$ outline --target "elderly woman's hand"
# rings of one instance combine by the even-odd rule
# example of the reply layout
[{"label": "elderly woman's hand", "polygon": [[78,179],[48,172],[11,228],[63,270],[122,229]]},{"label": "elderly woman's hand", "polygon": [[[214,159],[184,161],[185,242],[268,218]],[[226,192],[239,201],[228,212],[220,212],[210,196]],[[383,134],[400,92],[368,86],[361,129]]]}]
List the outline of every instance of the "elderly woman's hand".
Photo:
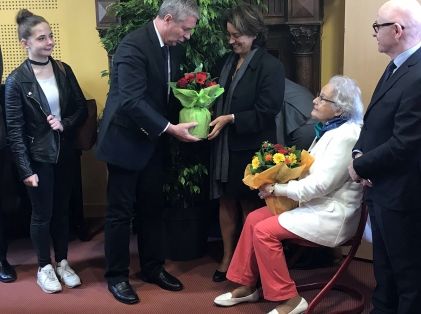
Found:
[{"label": "elderly woman's hand", "polygon": [[276,183],[274,184],[267,184],[263,186],[259,189],[259,197],[263,199],[268,197],[271,196],[287,196],[287,184],[282,184]]},{"label": "elderly woman's hand", "polygon": [[270,196],[273,196],[274,190],[274,184],[267,184],[262,186],[261,186],[258,194],[261,199],[264,199]]}]

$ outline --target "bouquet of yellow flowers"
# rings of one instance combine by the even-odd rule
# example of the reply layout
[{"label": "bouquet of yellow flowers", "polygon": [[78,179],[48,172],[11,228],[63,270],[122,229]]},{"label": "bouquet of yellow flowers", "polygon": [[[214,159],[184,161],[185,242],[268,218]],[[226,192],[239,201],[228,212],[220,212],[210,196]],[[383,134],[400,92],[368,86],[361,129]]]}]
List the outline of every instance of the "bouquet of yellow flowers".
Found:
[{"label": "bouquet of yellow flowers", "polygon": [[209,131],[209,124],[211,120],[211,115],[209,109],[213,102],[218,97],[224,92],[224,88],[220,87],[214,80],[210,78],[210,74],[202,71],[202,64],[193,71],[195,72],[186,73],[176,82],[171,82],[170,85],[174,95],[180,102],[183,107],[179,114],[179,123],[196,121],[199,124],[190,130],[190,134],[191,134],[199,138],[206,138]]},{"label": "bouquet of yellow flowers", "polygon": [[[244,174],[243,182],[252,189],[258,189],[265,184],[280,183],[286,183],[291,180],[298,178],[307,172],[314,160],[314,159],[307,151],[295,149],[295,146],[290,147],[286,147],[279,144],[273,144],[265,141],[253,157],[251,163],[247,165]],[[291,209],[297,207],[298,203],[295,201],[283,196],[271,196],[265,199],[267,206],[275,215]]]}]

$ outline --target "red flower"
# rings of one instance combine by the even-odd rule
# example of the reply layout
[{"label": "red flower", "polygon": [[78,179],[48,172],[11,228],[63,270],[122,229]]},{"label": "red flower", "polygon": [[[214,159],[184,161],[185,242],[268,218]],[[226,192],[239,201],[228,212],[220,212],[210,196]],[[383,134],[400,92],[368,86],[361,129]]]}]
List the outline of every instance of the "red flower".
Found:
[{"label": "red flower", "polygon": [[198,92],[202,89],[217,85],[219,84],[210,78],[210,74],[206,72],[202,71],[198,71],[196,72],[192,72],[184,73],[183,77],[178,80],[176,84],[176,87],[185,89],[194,90]]},{"label": "red flower", "polygon": [[206,81],[207,77],[207,73],[205,72],[200,72],[196,73],[196,83],[201,84],[199,85],[203,85]]},{"label": "red flower", "polygon": [[288,153],[288,150],[280,144],[276,144],[275,143],[274,148],[279,152],[277,153],[286,154]]},{"label": "red flower", "polygon": [[213,86],[218,84],[214,81],[209,81],[207,82],[206,82],[205,86],[208,87]]},{"label": "red flower", "polygon": [[178,80],[177,85],[177,87],[182,88],[188,87],[186,86],[189,84],[189,80],[185,77],[182,77],[182,78]]},{"label": "red flower", "polygon": [[195,77],[194,73],[190,73],[192,72],[188,73],[185,73],[184,78],[188,80],[189,82],[193,81]]}]

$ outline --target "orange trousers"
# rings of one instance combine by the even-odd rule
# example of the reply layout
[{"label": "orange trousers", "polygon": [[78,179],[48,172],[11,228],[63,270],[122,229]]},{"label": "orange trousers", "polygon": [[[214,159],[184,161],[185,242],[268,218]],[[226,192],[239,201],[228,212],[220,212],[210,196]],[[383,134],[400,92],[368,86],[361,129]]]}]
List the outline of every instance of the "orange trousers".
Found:
[{"label": "orange trousers", "polygon": [[262,207],[250,213],[247,217],[245,222],[236,248],[227,273],[227,278],[231,281],[245,286],[254,287],[260,276],[264,299],[271,301],[281,301],[290,299],[298,295],[295,283],[291,278],[288,269],[284,253],[283,246],[281,241],[287,239],[303,239],[292,233],[281,226],[278,221],[278,215],[273,215],[267,207]]}]

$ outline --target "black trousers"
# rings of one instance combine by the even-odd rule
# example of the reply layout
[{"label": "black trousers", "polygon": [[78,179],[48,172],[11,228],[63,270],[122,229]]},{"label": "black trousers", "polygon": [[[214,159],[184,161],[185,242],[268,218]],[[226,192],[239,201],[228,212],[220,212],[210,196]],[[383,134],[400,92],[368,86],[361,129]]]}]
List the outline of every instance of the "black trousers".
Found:
[{"label": "black trousers", "polygon": [[401,211],[386,210],[375,203],[368,202],[373,238],[373,259],[374,273],[377,285],[373,294],[372,300],[374,308],[371,313],[376,314],[382,314],[386,313],[395,314],[412,314],[419,313],[421,299],[421,209],[418,204],[414,204],[413,210]]},{"label": "black trousers", "polygon": [[5,149],[0,149],[0,203],[0,261],[4,260],[6,259],[7,251],[7,242],[6,238],[4,222],[5,220],[4,214],[2,206],[3,200],[2,201],[3,189],[3,176],[4,170],[3,172],[5,161],[4,155],[5,153]]},{"label": "black trousers", "polygon": [[37,254],[39,267],[43,267],[48,264],[51,264],[50,249],[51,238],[55,255],[55,261],[59,262],[63,259],[67,259],[69,230],[69,223],[68,212],[70,195],[74,177],[74,158],[76,158],[75,152],[70,150],[61,155],[57,164],[44,163],[34,161],[31,163],[34,173],[38,174],[39,180],[38,187],[27,187],[28,194],[31,202],[32,208],[30,231],[31,239]]},{"label": "black trousers", "polygon": [[165,231],[163,218],[164,206],[164,200],[162,189],[165,174],[163,167],[163,153],[158,150],[152,157],[150,161],[143,170],[139,171],[128,170],[114,165],[108,164],[109,171],[107,192],[108,196],[108,204],[105,227],[105,246],[106,268],[105,276],[109,284],[113,284],[128,280],[130,256],[129,248],[132,221],[137,221],[138,247],[141,271],[147,276],[152,276],[162,269],[165,259],[165,249],[164,245]]}]

